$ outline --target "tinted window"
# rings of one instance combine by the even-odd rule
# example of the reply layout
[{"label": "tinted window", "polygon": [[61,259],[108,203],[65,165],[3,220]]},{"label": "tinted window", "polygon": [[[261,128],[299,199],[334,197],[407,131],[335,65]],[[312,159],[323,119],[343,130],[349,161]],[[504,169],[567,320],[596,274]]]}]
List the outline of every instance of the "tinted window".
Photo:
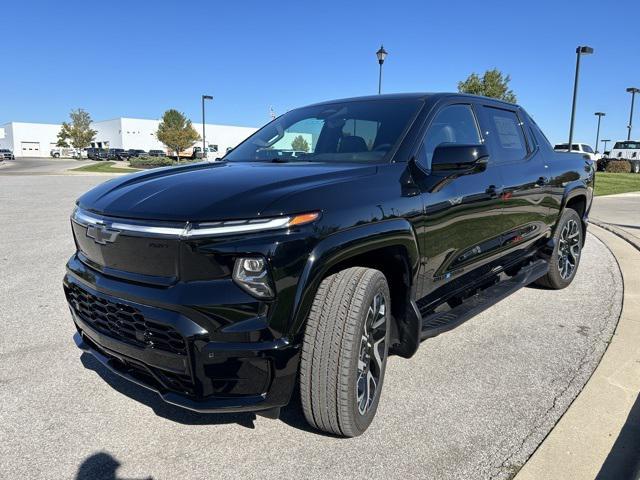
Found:
[{"label": "tinted window", "polygon": [[501,163],[522,160],[527,154],[527,148],[523,130],[519,119],[515,112],[491,107],[484,107],[489,121],[489,130],[493,139],[494,147],[496,150],[496,161]]},{"label": "tinted window", "polygon": [[469,105],[451,105],[444,108],[436,114],[427,131],[417,159],[419,163],[430,170],[434,150],[441,144],[471,144],[476,145],[481,143],[481,141],[472,109]]},{"label": "tinted window", "polygon": [[311,106],[291,111],[283,115],[261,129],[224,157],[227,161],[305,161],[366,162],[387,160],[395,146],[411,123],[422,103],[420,100],[374,100],[370,101],[355,101]]},{"label": "tinted window", "polygon": [[584,144],[582,146],[583,151],[589,153],[594,153],[592,148],[588,145]]}]

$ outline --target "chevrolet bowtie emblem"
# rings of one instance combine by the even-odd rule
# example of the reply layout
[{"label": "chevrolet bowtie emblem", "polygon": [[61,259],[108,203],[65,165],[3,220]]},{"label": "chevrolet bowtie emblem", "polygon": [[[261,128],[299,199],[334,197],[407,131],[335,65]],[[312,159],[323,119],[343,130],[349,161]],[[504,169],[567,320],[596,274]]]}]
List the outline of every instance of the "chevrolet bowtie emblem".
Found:
[{"label": "chevrolet bowtie emblem", "polygon": [[92,238],[94,242],[99,244],[104,245],[115,242],[120,232],[120,231],[107,228],[105,225],[89,225],[86,233],[87,237]]}]

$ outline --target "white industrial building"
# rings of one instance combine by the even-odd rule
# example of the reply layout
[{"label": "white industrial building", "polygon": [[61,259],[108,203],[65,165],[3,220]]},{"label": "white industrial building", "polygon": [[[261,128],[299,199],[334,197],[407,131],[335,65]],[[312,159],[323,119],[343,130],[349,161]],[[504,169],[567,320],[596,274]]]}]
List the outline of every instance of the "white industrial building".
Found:
[{"label": "white industrial building", "polygon": [[[152,150],[166,150],[163,144],[157,139],[156,134],[160,120],[155,120],[119,117],[111,120],[92,122],[92,128],[98,133],[90,146],[102,148],[114,148]],[[49,156],[51,149],[56,147],[57,135],[61,128],[61,124],[49,124],[10,122],[0,127],[0,148],[6,148],[11,149],[16,157],[44,157]],[[227,149],[235,146],[254,132],[256,128],[211,124],[206,124],[206,145],[217,147],[217,151],[223,154]],[[202,136],[202,124],[194,123],[193,127]]]}]

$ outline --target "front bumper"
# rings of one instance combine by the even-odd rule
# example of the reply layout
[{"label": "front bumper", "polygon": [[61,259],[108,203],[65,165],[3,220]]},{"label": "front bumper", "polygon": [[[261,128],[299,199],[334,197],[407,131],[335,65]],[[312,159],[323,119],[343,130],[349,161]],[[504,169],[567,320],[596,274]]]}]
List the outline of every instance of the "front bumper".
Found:
[{"label": "front bumper", "polygon": [[[207,331],[201,321],[196,322],[178,308],[173,310],[167,305],[158,306],[156,298],[141,299],[140,295],[146,288],[136,288],[134,301],[127,297],[126,290],[134,287],[94,272],[79,271],[79,264],[72,257],[64,281],[64,288],[77,332],[73,339],[79,348],[95,357],[105,367],[122,377],[159,394],[165,402],[197,412],[235,412],[268,410],[286,405],[290,399],[296,379],[300,348],[285,337],[254,341],[222,341],[219,333]],[[113,295],[116,285],[123,289],[123,294]]]}]

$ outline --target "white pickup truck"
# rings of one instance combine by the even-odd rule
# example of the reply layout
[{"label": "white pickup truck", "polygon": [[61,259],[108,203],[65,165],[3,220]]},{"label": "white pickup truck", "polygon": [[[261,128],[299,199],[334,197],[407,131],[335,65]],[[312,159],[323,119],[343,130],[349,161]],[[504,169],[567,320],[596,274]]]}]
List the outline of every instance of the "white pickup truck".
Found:
[{"label": "white pickup truck", "polygon": [[621,160],[625,159],[629,161],[631,165],[631,173],[640,173],[640,141],[619,141],[614,144],[614,146],[609,155],[609,160]]},{"label": "white pickup truck", "polygon": [[[571,150],[574,153],[580,153],[587,156],[596,163],[603,155],[595,153],[593,149],[588,144],[582,143],[573,143]],[[554,150],[558,152],[568,152],[568,145],[569,144],[565,143],[554,145]]]}]

